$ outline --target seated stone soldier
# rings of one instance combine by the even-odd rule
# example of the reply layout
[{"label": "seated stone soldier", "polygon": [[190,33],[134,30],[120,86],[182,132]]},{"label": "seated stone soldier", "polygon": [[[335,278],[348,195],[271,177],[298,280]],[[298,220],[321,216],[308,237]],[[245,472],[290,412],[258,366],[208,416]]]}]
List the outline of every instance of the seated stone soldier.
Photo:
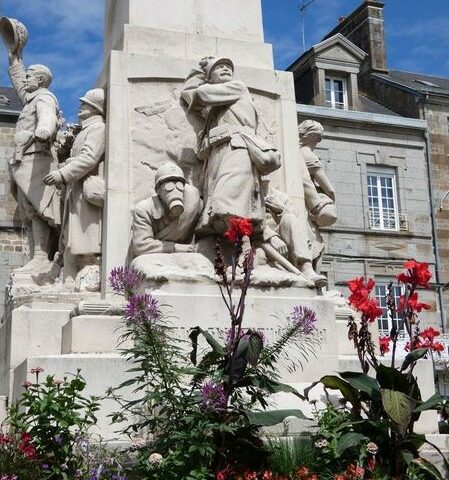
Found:
[{"label": "seated stone soldier", "polygon": [[132,242],[135,256],[153,253],[183,253],[195,251],[195,246],[192,242],[196,225],[202,210],[202,202],[197,188],[186,183],[185,177],[181,168],[173,163],[164,163],[155,173],[155,185],[156,195],[142,201],[136,205],[133,216],[132,229]]}]

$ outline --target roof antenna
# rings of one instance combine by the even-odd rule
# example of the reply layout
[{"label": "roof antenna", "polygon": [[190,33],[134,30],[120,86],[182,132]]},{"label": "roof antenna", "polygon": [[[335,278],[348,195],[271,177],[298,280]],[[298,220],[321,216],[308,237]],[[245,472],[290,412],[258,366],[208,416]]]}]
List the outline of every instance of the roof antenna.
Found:
[{"label": "roof antenna", "polygon": [[307,1],[305,0],[301,0],[299,4],[300,20],[301,32],[302,48],[304,53],[306,51],[305,32],[305,11],[307,7],[315,1],[316,0],[311,0]]}]

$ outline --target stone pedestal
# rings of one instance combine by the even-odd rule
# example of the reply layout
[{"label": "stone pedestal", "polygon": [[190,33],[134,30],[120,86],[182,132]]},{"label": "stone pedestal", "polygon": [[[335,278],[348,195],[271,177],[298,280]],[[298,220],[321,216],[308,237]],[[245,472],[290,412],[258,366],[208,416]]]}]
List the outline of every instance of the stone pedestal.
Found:
[{"label": "stone pedestal", "polygon": [[[0,330],[1,356],[0,415],[4,397],[15,398],[22,392],[21,382],[29,378],[31,367],[42,366],[46,373],[61,377],[80,368],[87,383],[87,394],[102,396],[108,387],[120,384],[127,377],[124,361],[117,351],[120,320],[120,305],[113,305],[114,297],[107,287],[107,277],[112,268],[131,262],[130,239],[131,214],[136,203],[152,194],[155,170],[170,158],[182,166],[189,181],[198,181],[202,168],[195,156],[198,124],[191,122],[180,99],[180,92],[185,78],[203,56],[224,56],[234,59],[236,77],[244,81],[252,94],[267,136],[282,154],[282,168],[270,176],[273,185],[288,194],[292,199],[305,233],[306,224],[293,78],[291,73],[274,71],[271,46],[263,42],[260,0],[106,0],[105,63],[98,83],[107,89],[107,133],[105,167],[106,193],[103,228],[101,295],[59,293],[48,288],[26,295],[12,292],[11,308]],[[268,275],[256,277],[247,299],[245,326],[260,328],[271,339],[275,338],[282,323],[295,305],[306,305],[316,310],[322,336],[319,348],[303,362],[303,368],[291,373],[281,366],[282,380],[302,389],[323,375],[356,367],[354,352],[346,338],[346,313],[333,298],[318,295],[304,278],[273,270]],[[223,331],[230,323],[211,270],[191,278],[174,277],[163,271],[146,286],[162,303],[171,305],[178,336],[186,340],[190,328],[196,326]],[[99,430],[109,439],[114,438],[116,427],[110,426],[106,415],[115,408],[106,401],[99,416]],[[307,408],[292,397],[278,395],[276,401],[280,407]],[[432,394],[430,381],[422,395],[426,398]],[[430,422],[426,431],[435,432],[435,422]]]}]

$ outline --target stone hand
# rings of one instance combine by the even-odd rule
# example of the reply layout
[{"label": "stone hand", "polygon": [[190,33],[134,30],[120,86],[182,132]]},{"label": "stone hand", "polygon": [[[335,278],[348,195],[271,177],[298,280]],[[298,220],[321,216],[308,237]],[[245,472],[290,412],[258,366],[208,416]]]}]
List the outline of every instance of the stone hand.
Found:
[{"label": "stone hand", "polygon": [[35,132],[35,137],[37,140],[41,142],[45,142],[49,140],[50,138],[50,132],[47,130],[43,128],[37,128]]},{"label": "stone hand", "polygon": [[285,256],[288,254],[288,248],[286,244],[281,238],[277,236],[273,236],[270,240],[270,243],[275,250],[282,255]]},{"label": "stone hand", "polygon": [[62,184],[63,182],[63,178],[60,172],[56,170],[51,172],[44,177],[44,183],[47,185],[54,185],[58,186]]},{"label": "stone hand", "polygon": [[175,252],[178,253],[188,253],[195,252],[196,250],[196,245],[192,244],[175,244]]}]

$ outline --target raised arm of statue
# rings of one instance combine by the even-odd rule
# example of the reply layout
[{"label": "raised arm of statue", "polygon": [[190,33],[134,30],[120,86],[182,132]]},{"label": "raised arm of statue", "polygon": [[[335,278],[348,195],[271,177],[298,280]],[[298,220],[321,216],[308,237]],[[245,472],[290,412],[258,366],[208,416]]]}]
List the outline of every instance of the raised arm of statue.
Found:
[{"label": "raised arm of statue", "polygon": [[15,55],[9,55],[9,61],[10,65],[8,70],[10,78],[15,90],[21,101],[24,106],[26,102],[26,71],[22,59]]},{"label": "raised arm of statue", "polygon": [[197,88],[193,96],[193,103],[202,106],[224,106],[233,104],[241,98],[243,91],[247,88],[243,82],[235,80],[224,83],[218,84],[213,84],[207,83],[202,85]]},{"label": "raised arm of statue", "polygon": [[67,160],[66,165],[59,170],[59,171],[66,182],[72,182],[82,178],[95,168],[101,160],[105,151],[105,126],[104,122],[98,122],[88,133],[79,154]]}]

